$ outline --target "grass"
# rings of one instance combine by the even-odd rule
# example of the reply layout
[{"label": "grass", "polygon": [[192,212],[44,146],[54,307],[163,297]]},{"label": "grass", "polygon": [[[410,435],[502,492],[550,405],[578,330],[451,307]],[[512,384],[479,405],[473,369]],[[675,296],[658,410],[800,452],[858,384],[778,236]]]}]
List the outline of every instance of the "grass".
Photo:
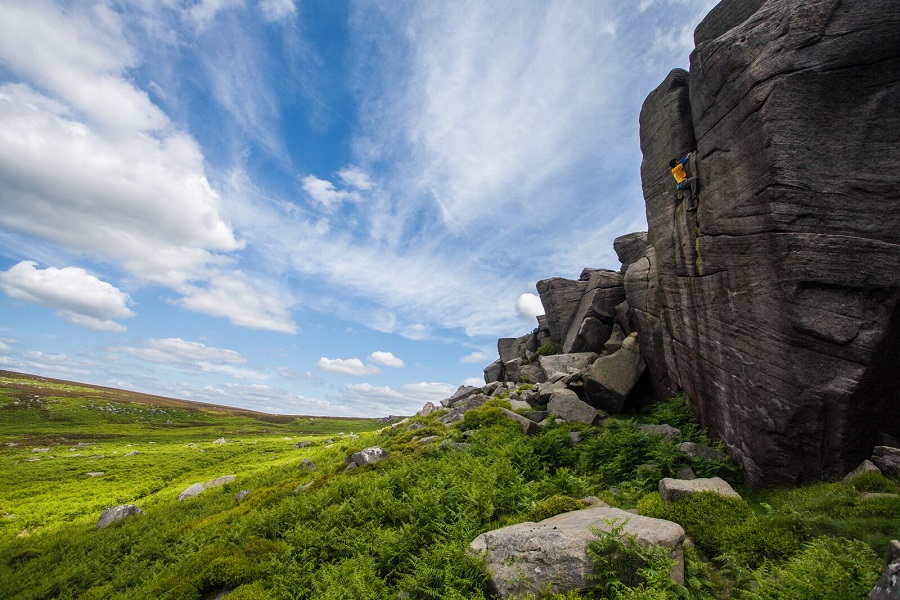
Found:
[{"label": "grass", "polygon": [[[0,575],[3,598],[146,598],[200,600],[230,589],[229,599],[268,598],[363,599],[488,598],[484,562],[466,552],[469,542],[484,531],[581,507],[580,498],[594,494],[614,505],[681,522],[696,544],[687,553],[687,585],[674,587],[665,575],[668,563],[626,544],[620,547],[642,565],[640,582],[618,581],[598,562],[607,595],[618,598],[826,598],[822,590],[837,590],[846,598],[863,598],[877,578],[887,540],[900,537],[898,481],[868,476],[851,484],[825,483],[788,490],[741,490],[743,501],[701,496],[665,506],[655,491],[657,479],[687,465],[738,482],[738,473],[730,464],[698,464],[673,449],[679,441],[708,442],[680,398],[600,428],[557,423],[528,438],[492,401],[449,429],[436,422],[438,414],[411,419],[423,427],[410,431],[407,424],[385,429],[376,421],[289,417],[281,420],[221,407],[203,407],[66,383],[3,374],[0,383]],[[133,501],[145,513],[99,530],[93,527],[103,508]],[[344,473],[345,460],[352,452],[377,444],[390,453],[388,460]],[[191,484],[232,473],[237,479],[181,503],[176,496]],[[636,422],[666,422],[683,430],[677,441],[641,433]],[[592,598],[600,592],[574,592],[558,598]],[[239,490],[251,490],[241,503],[234,498]],[[433,435],[439,439],[425,445],[420,440]],[[573,432],[584,439],[573,445]]]}]

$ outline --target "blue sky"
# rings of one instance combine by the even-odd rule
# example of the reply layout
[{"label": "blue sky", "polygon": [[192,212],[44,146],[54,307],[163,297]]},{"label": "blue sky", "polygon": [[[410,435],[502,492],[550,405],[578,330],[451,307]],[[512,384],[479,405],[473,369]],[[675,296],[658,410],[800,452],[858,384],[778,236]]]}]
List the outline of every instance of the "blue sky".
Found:
[{"label": "blue sky", "polygon": [[270,412],[344,416],[407,414],[447,396],[496,358],[496,338],[527,334],[542,310],[533,285],[548,276],[577,277],[584,266],[618,269],[612,239],[646,227],[639,177],[638,115],[642,101],[673,67],[687,67],[693,28],[716,2],[708,0],[452,1],[157,0],[107,1],[0,0],[0,368]]}]

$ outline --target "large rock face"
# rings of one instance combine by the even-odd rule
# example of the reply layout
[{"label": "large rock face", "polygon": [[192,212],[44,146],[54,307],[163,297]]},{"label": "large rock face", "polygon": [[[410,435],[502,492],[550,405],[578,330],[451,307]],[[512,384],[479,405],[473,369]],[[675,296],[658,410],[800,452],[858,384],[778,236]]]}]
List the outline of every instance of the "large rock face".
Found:
[{"label": "large rock face", "polygon": [[[657,286],[632,306],[643,347],[656,388],[685,389],[696,403],[699,419],[742,462],[749,482],[773,484],[842,476],[868,456],[881,432],[900,437],[900,175],[900,44],[900,5],[894,0],[752,0],[726,0],[696,29],[690,72],[675,70],[646,100],[641,113],[642,177],[653,257],[625,278],[626,288],[656,270]],[[692,167],[699,178],[699,209],[691,214],[676,198],[668,161],[696,149]]]}]

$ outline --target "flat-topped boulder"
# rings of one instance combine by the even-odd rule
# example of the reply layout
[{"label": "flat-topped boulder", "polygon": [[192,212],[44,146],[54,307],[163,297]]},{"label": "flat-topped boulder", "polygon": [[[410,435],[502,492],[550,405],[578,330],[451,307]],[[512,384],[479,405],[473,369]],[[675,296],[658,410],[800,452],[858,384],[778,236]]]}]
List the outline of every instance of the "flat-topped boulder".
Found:
[{"label": "flat-topped boulder", "polygon": [[639,544],[670,549],[677,566],[670,575],[680,583],[684,581],[682,544],[686,535],[681,526],[668,521],[635,515],[615,508],[597,507],[560,514],[537,523],[527,522],[480,534],[470,545],[472,551],[486,557],[490,575],[489,584],[490,590],[501,598],[524,597],[530,594],[535,597],[546,592],[563,594],[571,591],[590,590],[594,585],[589,576],[595,571],[586,549],[590,542],[597,539],[592,530],[611,532],[614,526],[621,526],[621,535],[634,535]]},{"label": "flat-topped boulder", "polygon": [[691,495],[702,492],[713,493],[726,497],[740,499],[740,495],[736,492],[730,484],[720,477],[708,478],[681,479],[667,478],[660,480],[658,487],[660,494],[665,502],[674,502]]}]

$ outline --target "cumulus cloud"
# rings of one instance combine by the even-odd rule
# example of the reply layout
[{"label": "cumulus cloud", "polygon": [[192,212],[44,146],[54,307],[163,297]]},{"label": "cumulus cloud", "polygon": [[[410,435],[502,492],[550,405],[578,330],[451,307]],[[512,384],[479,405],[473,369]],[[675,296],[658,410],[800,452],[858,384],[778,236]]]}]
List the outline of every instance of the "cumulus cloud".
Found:
[{"label": "cumulus cloud", "polygon": [[0,273],[0,288],[9,296],[16,299],[57,309],[58,315],[75,324],[98,330],[118,332],[125,331],[125,327],[112,320],[133,317],[135,313],[127,306],[132,302],[128,295],[109,283],[101,280],[83,269],[75,267],[37,269],[36,262],[23,261]]},{"label": "cumulus cloud", "polygon": [[434,382],[418,382],[400,385],[396,387],[386,386],[375,386],[369,383],[349,384],[342,389],[339,397],[354,404],[358,409],[358,414],[411,414],[417,411],[427,402],[437,402],[450,396],[457,389],[453,385]]},{"label": "cumulus cloud", "polygon": [[461,360],[462,363],[467,363],[474,364],[483,363],[491,360],[491,356],[487,353],[482,351],[475,351],[463,357]]},{"label": "cumulus cloud", "polygon": [[244,327],[288,333],[295,333],[299,330],[292,319],[288,308],[290,301],[284,293],[266,292],[261,289],[263,283],[250,281],[240,270],[229,273],[211,276],[206,285],[184,285],[177,288],[184,296],[175,302],[180,306],[197,312],[229,319],[233,324]]},{"label": "cumulus cloud", "polygon": [[246,358],[234,350],[210,347],[202,343],[187,341],[181,338],[147,339],[141,348],[128,347],[120,349],[129,354],[152,362],[165,363],[192,363],[196,362],[228,364],[245,363]]},{"label": "cumulus cloud", "polygon": [[297,11],[294,0],[260,0],[258,7],[265,20],[269,22],[276,22],[295,15]]},{"label": "cumulus cloud", "polygon": [[381,366],[395,368],[403,368],[405,364],[403,360],[395,356],[390,352],[382,351],[376,351],[369,355],[368,359],[370,362]]},{"label": "cumulus cloud", "polygon": [[345,184],[360,190],[367,191],[374,189],[374,184],[367,173],[356,167],[351,166],[338,171],[337,174]]},{"label": "cumulus cloud", "polygon": [[356,191],[339,190],[335,188],[334,184],[329,181],[320,179],[311,174],[303,178],[301,183],[303,190],[307,192],[310,196],[327,210],[332,211],[345,201],[357,202],[362,198]]},{"label": "cumulus cloud", "polygon": [[338,358],[334,359],[329,359],[325,357],[321,357],[316,365],[318,369],[326,372],[343,375],[356,376],[365,376],[380,373],[380,369],[374,365],[366,365],[358,358],[342,359]]},{"label": "cumulus cloud", "polygon": [[516,313],[523,319],[532,320],[538,316],[543,315],[545,311],[539,296],[529,293],[525,293],[520,295],[516,302]]}]

